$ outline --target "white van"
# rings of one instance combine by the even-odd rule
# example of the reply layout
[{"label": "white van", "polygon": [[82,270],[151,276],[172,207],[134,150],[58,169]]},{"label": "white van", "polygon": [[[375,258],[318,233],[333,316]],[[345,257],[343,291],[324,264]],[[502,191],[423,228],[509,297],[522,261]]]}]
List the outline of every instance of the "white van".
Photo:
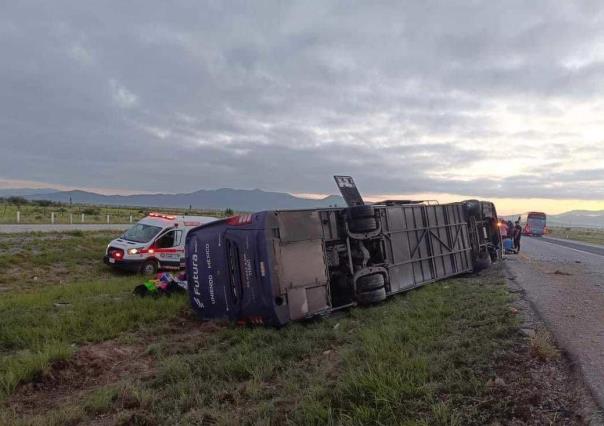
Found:
[{"label": "white van", "polygon": [[179,269],[184,267],[184,251],[185,237],[189,230],[200,225],[218,220],[217,218],[201,216],[180,216],[155,213],[151,213],[130,228],[120,237],[111,241],[108,246],[104,258],[104,262],[109,265],[118,268],[142,273],[146,275],[153,275],[160,269]]}]

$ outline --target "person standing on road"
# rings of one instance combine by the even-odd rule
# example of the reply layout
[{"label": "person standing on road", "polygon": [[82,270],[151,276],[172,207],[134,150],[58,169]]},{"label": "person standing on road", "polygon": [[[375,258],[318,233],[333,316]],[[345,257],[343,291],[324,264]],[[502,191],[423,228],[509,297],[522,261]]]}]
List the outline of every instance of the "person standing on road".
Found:
[{"label": "person standing on road", "polygon": [[519,253],[520,249],[520,243],[522,232],[522,228],[520,224],[520,221],[517,221],[513,230],[514,249],[516,253]]}]

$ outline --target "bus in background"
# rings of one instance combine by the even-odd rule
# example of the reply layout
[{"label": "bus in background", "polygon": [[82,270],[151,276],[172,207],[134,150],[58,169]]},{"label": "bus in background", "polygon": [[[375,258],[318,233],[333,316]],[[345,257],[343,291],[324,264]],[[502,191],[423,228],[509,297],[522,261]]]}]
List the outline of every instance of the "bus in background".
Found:
[{"label": "bus in background", "polygon": [[546,214],[542,212],[529,212],[522,215],[521,218],[521,224],[523,227],[523,235],[534,236],[542,236],[545,234],[546,224]]}]

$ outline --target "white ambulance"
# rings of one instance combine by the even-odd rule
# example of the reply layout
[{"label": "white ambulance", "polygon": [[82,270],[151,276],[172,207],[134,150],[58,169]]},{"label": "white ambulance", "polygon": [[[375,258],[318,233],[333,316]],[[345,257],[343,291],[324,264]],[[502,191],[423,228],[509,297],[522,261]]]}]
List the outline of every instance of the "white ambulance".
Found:
[{"label": "white ambulance", "polygon": [[188,231],[197,226],[218,220],[217,218],[201,216],[180,216],[157,213],[151,213],[130,228],[120,237],[111,241],[108,246],[104,258],[104,262],[109,265],[118,268],[142,273],[146,275],[153,275],[160,269],[179,269],[184,267],[185,238]]}]

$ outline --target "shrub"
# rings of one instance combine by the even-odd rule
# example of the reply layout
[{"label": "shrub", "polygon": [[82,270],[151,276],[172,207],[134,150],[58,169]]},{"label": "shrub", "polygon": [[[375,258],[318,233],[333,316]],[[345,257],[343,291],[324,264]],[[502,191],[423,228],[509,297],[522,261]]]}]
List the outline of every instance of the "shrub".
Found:
[{"label": "shrub", "polygon": [[100,210],[99,208],[89,207],[82,210],[82,212],[83,214],[88,215],[95,216],[100,214]]},{"label": "shrub", "polygon": [[18,206],[23,205],[29,204],[29,201],[26,199],[22,197],[18,196],[11,196],[7,198],[7,202],[11,204],[14,204]]}]

